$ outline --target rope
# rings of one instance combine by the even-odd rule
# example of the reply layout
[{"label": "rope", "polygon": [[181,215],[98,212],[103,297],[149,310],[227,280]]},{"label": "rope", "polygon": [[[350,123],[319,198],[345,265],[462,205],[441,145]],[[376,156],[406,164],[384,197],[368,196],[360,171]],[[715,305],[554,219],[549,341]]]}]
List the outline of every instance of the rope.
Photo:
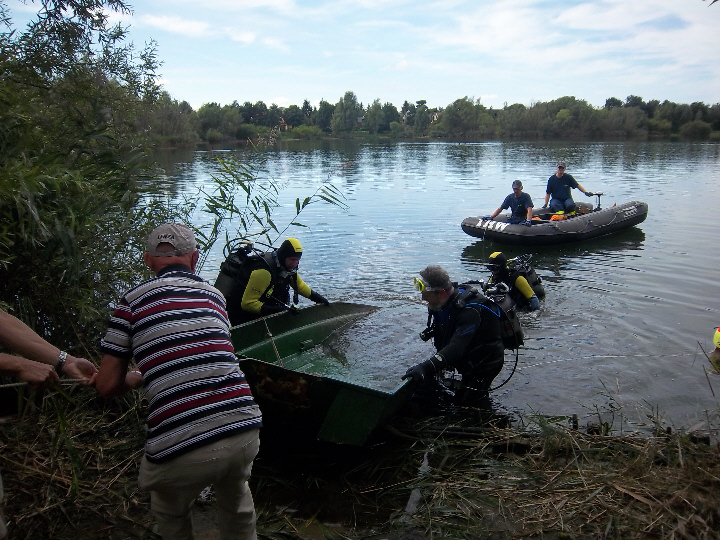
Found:
[{"label": "rope", "polygon": [[269,337],[279,365],[284,368],[285,367],[279,354],[279,352],[276,346],[273,335],[271,332],[267,323],[267,319],[263,316],[263,320],[267,330],[267,336]]},{"label": "rope", "polygon": [[[82,379],[63,379],[59,381],[59,385],[64,385],[68,386],[72,384],[79,384],[85,381]],[[11,383],[0,385],[0,389],[7,388],[20,387],[25,386],[31,384],[28,382],[17,382],[15,383]]]}]

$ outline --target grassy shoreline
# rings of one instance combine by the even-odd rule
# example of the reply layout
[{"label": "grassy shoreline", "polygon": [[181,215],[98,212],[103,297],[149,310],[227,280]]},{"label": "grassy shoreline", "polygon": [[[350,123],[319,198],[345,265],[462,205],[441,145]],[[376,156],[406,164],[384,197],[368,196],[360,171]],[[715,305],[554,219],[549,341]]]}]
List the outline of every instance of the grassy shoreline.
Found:
[{"label": "grassy shoreline", "polygon": [[[361,449],[264,439],[252,480],[261,538],[342,538],[355,539],[572,537],[577,538],[719,538],[720,531],[720,447],[717,427],[708,426],[705,434],[668,433],[660,429],[655,436],[587,434],[566,422],[554,423],[540,417],[528,419],[522,426],[491,425],[473,409],[454,409],[438,416],[401,415],[367,447]],[[0,465],[6,490],[5,511],[14,538],[44,538],[83,540],[93,538],[154,538],[148,495],[137,488],[137,474],[144,438],[144,403],[138,392],[119,400],[104,401],[87,388],[74,387],[30,397],[18,415],[3,418],[0,427]],[[206,513],[213,508],[212,498],[197,510]],[[212,538],[212,520],[201,525]]]}]

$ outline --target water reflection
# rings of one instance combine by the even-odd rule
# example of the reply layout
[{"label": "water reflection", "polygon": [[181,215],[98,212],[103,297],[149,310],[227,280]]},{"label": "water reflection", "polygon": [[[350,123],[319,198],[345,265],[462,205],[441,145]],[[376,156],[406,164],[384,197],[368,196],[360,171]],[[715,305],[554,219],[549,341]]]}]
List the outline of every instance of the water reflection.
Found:
[{"label": "water reflection", "polygon": [[[616,143],[566,144],[537,143],[405,143],[374,145],[352,141],[284,142],[261,158],[241,150],[232,154],[258,166],[258,173],[286,185],[276,222],[284,224],[294,213],[294,198],[310,195],[323,181],[331,181],[347,196],[348,211],[322,205],[310,206],[301,218],[308,227],[292,230],[306,249],[301,268],[303,278],[330,299],[374,304],[382,308],[347,334],[346,359],[368,379],[384,379],[394,385],[408,366],[429,356],[432,349],[417,338],[427,314],[412,286],[412,277],[428,264],[443,264],[455,281],[488,278],[485,262],[492,251],[503,251],[509,256],[532,252],[534,266],[546,285],[547,296],[538,312],[523,315],[528,338],[519,358],[519,372],[494,397],[509,408],[560,414],[596,407],[642,408],[649,402],[681,425],[717,406],[696,349],[699,339],[707,346],[714,325],[720,324],[720,270],[712,243],[717,236],[715,215],[720,204],[720,144]],[[542,200],[546,183],[559,157],[569,162],[570,171],[587,189],[605,191],[604,205],[640,199],[650,204],[647,220],[638,226],[586,242],[526,249],[477,240],[463,233],[459,225],[466,216],[490,214],[508,194],[512,180],[520,178],[535,201]],[[195,193],[212,172],[215,156],[209,152],[177,153],[160,162],[178,193]],[[203,276],[213,281],[222,258],[221,247],[208,260]],[[696,178],[704,181],[702,196],[698,196]]]}]

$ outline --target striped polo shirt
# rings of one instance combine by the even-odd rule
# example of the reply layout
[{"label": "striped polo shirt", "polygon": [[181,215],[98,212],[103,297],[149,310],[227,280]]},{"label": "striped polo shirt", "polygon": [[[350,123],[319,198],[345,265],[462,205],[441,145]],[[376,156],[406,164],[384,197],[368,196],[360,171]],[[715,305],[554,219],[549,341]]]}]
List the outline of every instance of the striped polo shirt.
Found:
[{"label": "striped polo shirt", "polygon": [[145,393],[149,403],[147,442],[145,450],[148,461],[161,463],[194,449],[241,432],[261,428],[261,415],[238,363],[230,337],[224,297],[219,291],[182,265],[173,265],[164,268],[157,276],[133,288],[124,295],[112,314],[107,332],[101,343],[102,352],[120,358],[134,358],[142,374]]}]

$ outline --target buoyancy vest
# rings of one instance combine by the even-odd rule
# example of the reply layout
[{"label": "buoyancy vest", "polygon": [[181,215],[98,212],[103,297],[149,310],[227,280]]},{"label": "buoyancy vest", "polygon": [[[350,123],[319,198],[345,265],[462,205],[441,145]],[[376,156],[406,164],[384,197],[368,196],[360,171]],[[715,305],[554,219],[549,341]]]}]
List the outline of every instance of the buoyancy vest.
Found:
[{"label": "buoyancy vest", "polygon": [[449,311],[446,315],[445,320],[440,320],[438,312],[429,311],[428,320],[429,335],[433,336],[435,345],[438,350],[444,347],[450,338],[447,331],[454,329],[454,320],[461,310],[468,308],[478,311],[481,315],[490,313],[492,322],[483,332],[478,332],[477,338],[473,342],[473,347],[493,346],[498,340],[497,332],[504,348],[514,350],[523,344],[523,334],[519,319],[514,311],[514,303],[510,297],[506,295],[498,302],[494,299],[486,296],[471,284],[464,283],[462,284],[453,284],[458,292],[451,301]]}]

